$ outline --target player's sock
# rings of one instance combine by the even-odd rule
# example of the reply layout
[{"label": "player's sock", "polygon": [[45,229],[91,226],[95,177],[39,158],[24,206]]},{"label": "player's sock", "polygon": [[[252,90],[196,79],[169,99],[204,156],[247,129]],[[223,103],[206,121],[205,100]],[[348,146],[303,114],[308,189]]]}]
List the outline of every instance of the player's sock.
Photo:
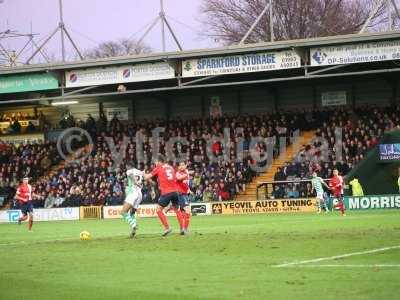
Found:
[{"label": "player's sock", "polygon": [[161,222],[165,229],[169,229],[170,228],[167,217],[166,216],[162,210],[158,210],[160,211],[157,211],[157,214]]},{"label": "player's sock", "polygon": [[343,201],[341,201],[338,205],[340,210],[343,216],[345,213],[345,209]]},{"label": "player's sock", "polygon": [[18,222],[26,221],[25,220],[29,217],[27,215],[20,217],[18,220]]},{"label": "player's sock", "polygon": [[180,225],[180,229],[183,230],[185,229],[185,221],[182,211],[179,209],[173,208],[175,209],[173,209],[176,215],[179,225]]},{"label": "player's sock", "polygon": [[185,220],[185,227],[184,227],[186,231],[188,228],[189,228],[191,215],[190,213],[184,212]]},{"label": "player's sock", "polygon": [[128,213],[123,213],[122,215],[124,220],[128,222],[132,229],[133,228],[136,226],[136,220],[133,214],[133,216],[132,216]]},{"label": "player's sock", "polygon": [[28,230],[31,230],[33,225],[33,219],[30,218],[28,224]]}]

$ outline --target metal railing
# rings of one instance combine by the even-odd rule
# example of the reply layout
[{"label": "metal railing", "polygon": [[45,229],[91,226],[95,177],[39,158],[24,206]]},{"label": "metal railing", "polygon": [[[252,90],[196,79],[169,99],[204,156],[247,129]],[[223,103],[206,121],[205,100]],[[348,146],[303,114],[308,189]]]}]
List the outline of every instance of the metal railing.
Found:
[{"label": "metal railing", "polygon": [[[311,179],[293,179],[295,180],[278,181],[258,182],[256,192],[257,200],[270,200],[277,199],[294,198],[298,198],[311,197],[316,195],[311,186]],[[330,179],[322,179],[326,182],[329,182]]]}]

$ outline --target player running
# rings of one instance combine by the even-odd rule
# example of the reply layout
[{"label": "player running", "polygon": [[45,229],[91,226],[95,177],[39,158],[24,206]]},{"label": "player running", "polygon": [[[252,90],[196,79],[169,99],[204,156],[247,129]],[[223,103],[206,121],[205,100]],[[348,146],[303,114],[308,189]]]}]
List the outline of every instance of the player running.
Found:
[{"label": "player running", "polygon": [[21,222],[27,220],[28,218],[28,230],[30,231],[32,230],[33,222],[33,214],[32,191],[32,187],[29,183],[29,179],[28,177],[24,177],[16,192],[16,199],[18,200],[22,215],[18,220],[18,224],[21,225]]},{"label": "player running", "polygon": [[123,205],[121,214],[124,220],[128,222],[131,228],[131,232],[130,236],[131,238],[135,237],[137,229],[137,221],[135,217],[135,213],[139,206],[142,201],[142,192],[141,192],[143,181],[143,176],[144,176],[143,172],[133,167],[129,166],[126,173],[128,182],[125,191],[126,197]]},{"label": "player running", "polygon": [[189,183],[189,171],[187,170],[187,166],[185,162],[180,162],[176,174],[177,185],[179,194],[179,208],[182,213],[184,221],[184,225],[180,235],[184,235],[188,233],[188,229],[190,221],[191,214],[189,202],[189,198],[188,196],[190,192]]},{"label": "player running", "polygon": [[172,230],[170,226],[167,218],[165,214],[165,210],[168,205],[171,204],[173,209],[176,214],[180,226],[181,232],[184,227],[184,223],[182,212],[178,209],[179,205],[178,191],[176,181],[176,177],[174,168],[167,163],[165,157],[162,155],[158,155],[156,162],[156,166],[151,173],[143,175],[145,180],[149,180],[154,177],[157,177],[159,187],[161,194],[158,203],[157,214],[161,222],[164,227],[164,231],[162,236],[166,236],[172,232]]},{"label": "player running", "polygon": [[311,185],[312,183],[312,189],[316,191],[317,196],[316,197],[317,199],[318,213],[321,213],[322,208],[324,208],[326,213],[328,212],[328,208],[325,201],[324,195],[324,191],[323,186],[324,186],[329,189],[329,187],[324,181],[321,177],[318,177],[316,172],[313,172],[312,175]]},{"label": "player running", "polygon": [[333,208],[338,208],[341,212],[342,216],[345,216],[345,207],[343,199],[343,194],[344,194],[343,190],[344,186],[344,181],[343,177],[339,175],[338,169],[334,169],[336,170],[333,170],[333,176],[330,181],[329,185],[334,197],[338,200],[338,204],[334,205]]}]

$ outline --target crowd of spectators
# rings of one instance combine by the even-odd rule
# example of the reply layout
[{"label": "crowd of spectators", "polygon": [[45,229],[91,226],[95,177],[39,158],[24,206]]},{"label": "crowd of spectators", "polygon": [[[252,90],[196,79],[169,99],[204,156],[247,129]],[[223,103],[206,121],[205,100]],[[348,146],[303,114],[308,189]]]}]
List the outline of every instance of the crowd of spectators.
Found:
[{"label": "crowd of spectators", "polygon": [[[275,181],[307,179],[315,169],[322,178],[329,178],[336,167],[344,176],[360,161],[364,158],[367,151],[376,144],[384,132],[400,126],[399,118],[400,114],[399,108],[373,108],[365,107],[353,111],[344,109],[288,112],[259,115],[226,116],[215,119],[165,120],[134,122],[120,122],[116,116],[109,122],[102,114],[98,120],[89,115],[86,121],[75,121],[72,116],[68,116],[59,123],[62,128],[77,126],[88,131],[94,143],[90,153],[84,152],[88,149],[84,144],[74,145],[76,149],[85,149],[78,160],[66,163],[54,174],[48,176],[50,166],[60,162],[55,145],[50,143],[38,145],[22,145],[18,147],[4,143],[0,143],[0,176],[2,189],[14,189],[22,176],[28,176],[33,179],[35,207],[77,206],[82,205],[115,205],[123,203],[126,182],[126,163],[130,162],[142,170],[150,171],[152,167],[152,155],[155,149],[151,137],[153,129],[160,127],[165,129],[159,136],[159,152],[166,154],[168,141],[186,137],[187,143],[179,142],[173,144],[172,152],[176,155],[187,155],[189,167],[193,172],[190,178],[191,201],[222,201],[234,199],[257,174],[255,167],[262,167],[270,154],[266,149],[265,143],[260,142],[250,149],[250,140],[254,137],[271,138],[276,141],[272,155],[278,155],[282,136],[287,144],[296,130],[316,129],[316,138],[312,143],[302,146],[294,161],[286,163],[275,175]],[[311,185],[308,183],[294,184],[288,185],[275,185],[271,196],[275,198],[289,198],[306,197],[312,194]],[[146,182],[143,188],[143,196],[145,204],[155,202],[159,195],[156,182]],[[108,141],[110,137],[118,153],[123,147],[126,140],[125,157],[117,166]],[[337,127],[341,128],[343,146],[341,156],[334,147],[337,137],[335,133]],[[227,137],[228,144],[212,139],[216,137],[224,140],[224,128],[231,129]],[[142,143],[136,144],[136,137],[139,132],[142,137]],[[211,161],[206,148],[210,145],[213,159]],[[245,140],[242,144],[243,150],[239,155],[240,140]],[[258,156],[265,161],[260,162],[253,159]],[[137,153],[143,154],[139,161]]]},{"label": "crowd of spectators", "polygon": [[54,143],[30,144],[24,144],[17,146],[13,144],[0,141],[0,195],[9,195],[13,193],[18,185],[21,178],[25,176],[30,177],[34,182],[42,176],[46,174],[50,170],[51,166],[58,164],[61,160],[59,156]]},{"label": "crowd of spectators", "polygon": [[[325,179],[331,178],[334,169],[338,169],[339,173],[345,176],[363,159],[368,151],[379,143],[379,139],[383,136],[384,133],[393,130],[400,130],[400,107],[377,107],[366,106],[351,110],[343,108],[318,112],[319,121],[313,121],[316,125],[316,137],[310,144],[302,145],[297,155],[294,160],[285,164],[282,168],[278,168],[274,178],[275,181],[293,181],[309,179],[313,171],[317,172],[319,176]],[[301,198],[307,196],[307,192],[312,188],[309,184],[282,184],[274,186],[273,197],[295,197],[299,194]]]},{"label": "crowd of spectators", "polygon": [[[114,205],[121,204],[124,198],[124,191],[126,184],[126,162],[132,162],[139,168],[146,171],[150,171],[152,167],[153,142],[151,138],[152,130],[158,127],[166,128],[164,132],[160,134],[159,147],[161,153],[166,154],[166,143],[172,138],[186,138],[188,143],[176,143],[173,147],[174,155],[183,154],[188,155],[189,167],[193,172],[190,179],[191,195],[191,201],[221,201],[234,199],[235,195],[246,189],[246,184],[250,182],[256,174],[252,167],[258,164],[250,157],[250,138],[257,136],[275,138],[291,136],[294,131],[305,126],[306,122],[304,113],[281,114],[269,115],[225,117],[217,119],[200,119],[184,120],[178,119],[167,121],[148,121],[123,123],[115,117],[108,123],[103,114],[96,122],[89,114],[86,121],[75,122],[72,117],[65,119],[65,128],[72,126],[78,126],[88,131],[94,143],[93,148],[90,155],[83,157],[79,162],[68,163],[56,174],[50,178],[44,177],[35,184],[35,205],[47,207],[87,205]],[[207,154],[206,146],[214,135],[223,139],[224,128],[230,128],[229,140],[230,150],[226,155],[231,161],[223,160],[224,144],[218,141],[211,141],[212,154],[215,160],[210,160]],[[124,141],[124,136],[128,141],[126,148],[125,158],[118,167],[112,157],[110,146],[105,139],[112,138],[116,151],[120,151]],[[154,182],[147,182],[143,188],[144,203],[154,203],[160,194]],[[237,147],[240,138],[244,138],[242,160],[237,160]],[[258,155],[266,159],[265,145],[259,143],[255,149]],[[143,137],[143,142],[138,150],[135,138],[137,133],[141,133]],[[137,151],[143,154],[142,160],[138,161],[136,155]],[[261,166],[266,162],[257,162]],[[244,128],[239,133],[238,128]]]}]

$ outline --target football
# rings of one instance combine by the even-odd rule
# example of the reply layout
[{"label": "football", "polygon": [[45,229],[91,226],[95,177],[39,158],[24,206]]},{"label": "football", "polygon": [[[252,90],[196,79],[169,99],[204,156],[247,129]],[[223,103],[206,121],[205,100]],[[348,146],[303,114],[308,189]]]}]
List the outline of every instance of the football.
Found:
[{"label": "football", "polygon": [[87,231],[82,231],[80,234],[80,240],[89,240],[91,237],[90,233]]}]

